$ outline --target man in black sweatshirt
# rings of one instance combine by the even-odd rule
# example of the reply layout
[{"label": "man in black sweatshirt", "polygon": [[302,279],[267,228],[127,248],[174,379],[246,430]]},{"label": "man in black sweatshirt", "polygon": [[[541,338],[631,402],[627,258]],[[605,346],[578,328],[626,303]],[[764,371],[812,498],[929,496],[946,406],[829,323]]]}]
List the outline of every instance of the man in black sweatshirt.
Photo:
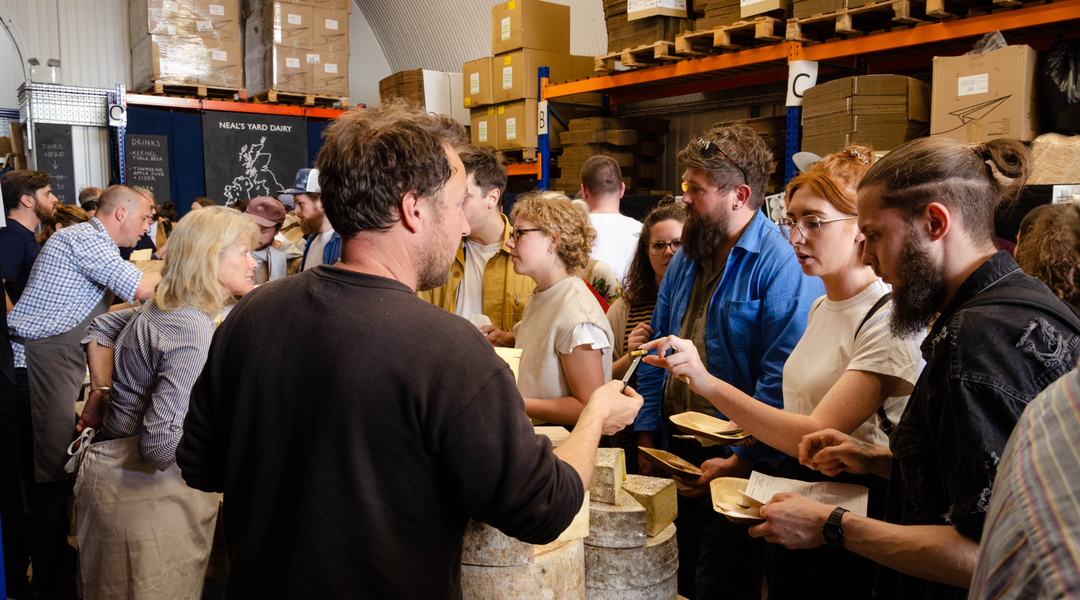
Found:
[{"label": "man in black sweatshirt", "polygon": [[448,119],[392,103],[344,115],[328,128],[318,162],[324,209],[343,241],[341,262],[267,284],[242,299],[216,334],[203,372],[193,390],[177,461],[189,486],[225,493],[224,534],[231,566],[226,593],[237,598],[459,598],[462,537],[469,518],[487,523],[520,540],[538,544],[553,541],[579,511],[590,480],[598,438],[632,423],[642,399],[631,390],[620,395],[620,381],[599,388],[590,400],[571,436],[554,452],[548,439],[534,435],[511,371],[472,324],[417,298],[414,291],[443,285],[461,237],[470,233],[462,208],[466,189],[465,170],[454,149],[464,142],[463,128]]}]

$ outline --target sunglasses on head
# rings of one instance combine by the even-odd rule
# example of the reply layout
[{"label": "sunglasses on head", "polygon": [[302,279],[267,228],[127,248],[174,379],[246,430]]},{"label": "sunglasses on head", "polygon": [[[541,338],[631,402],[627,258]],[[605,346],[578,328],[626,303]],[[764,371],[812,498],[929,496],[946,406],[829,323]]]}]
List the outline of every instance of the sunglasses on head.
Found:
[{"label": "sunglasses on head", "polygon": [[718,153],[734,165],[744,177],[744,182],[748,184],[748,179],[745,172],[741,166],[737,163],[715,142],[699,139],[695,142],[698,146],[701,157],[707,160],[712,158]]}]

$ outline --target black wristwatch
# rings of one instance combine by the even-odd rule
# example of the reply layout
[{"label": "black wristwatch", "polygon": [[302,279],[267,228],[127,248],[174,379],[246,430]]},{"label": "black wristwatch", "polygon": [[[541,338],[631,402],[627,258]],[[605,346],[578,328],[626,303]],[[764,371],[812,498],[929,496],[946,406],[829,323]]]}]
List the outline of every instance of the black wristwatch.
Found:
[{"label": "black wristwatch", "polygon": [[841,522],[843,514],[850,511],[841,507],[836,507],[832,512],[822,530],[823,537],[828,545],[842,548],[844,543],[844,534],[841,526]]}]

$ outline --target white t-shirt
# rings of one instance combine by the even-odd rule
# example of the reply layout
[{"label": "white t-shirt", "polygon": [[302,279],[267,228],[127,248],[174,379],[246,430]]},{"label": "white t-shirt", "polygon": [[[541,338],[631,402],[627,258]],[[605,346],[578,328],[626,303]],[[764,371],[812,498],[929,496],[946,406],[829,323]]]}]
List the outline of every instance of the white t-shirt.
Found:
[{"label": "white t-shirt", "polygon": [[639,237],[642,232],[642,223],[636,220],[621,214],[600,214],[589,214],[590,221],[597,234],[597,239],[591,253],[590,257],[605,263],[614,271],[619,281],[623,281],[628,271],[635,252]]},{"label": "white t-shirt", "polygon": [[465,260],[463,277],[458,287],[457,293],[456,314],[469,320],[475,314],[483,314],[483,294],[485,270],[488,261],[498,253],[502,246],[502,241],[486,246],[478,245],[465,238],[464,243],[464,252]]},{"label": "white t-shirt", "polygon": [[[925,334],[906,340],[893,337],[888,324],[892,307],[891,302],[882,307],[863,326],[856,337],[857,328],[878,299],[891,289],[879,279],[853,298],[836,302],[824,297],[818,300],[811,312],[805,332],[784,365],[783,378],[784,410],[809,416],[846,370],[857,370],[897,377],[914,386],[924,365],[920,345]],[[859,440],[887,447],[888,439],[880,427],[876,412],[851,434]],[[908,400],[906,396],[888,398],[884,406],[889,419],[895,424],[899,421]]]},{"label": "white t-shirt", "polygon": [[152,241],[156,246],[157,242],[157,236],[159,221],[156,219],[152,222],[150,230],[148,234]]},{"label": "white t-shirt", "polygon": [[316,235],[311,241],[304,264],[303,270],[306,271],[323,264],[324,249],[326,245],[332,238],[334,231],[332,229],[326,232]]}]

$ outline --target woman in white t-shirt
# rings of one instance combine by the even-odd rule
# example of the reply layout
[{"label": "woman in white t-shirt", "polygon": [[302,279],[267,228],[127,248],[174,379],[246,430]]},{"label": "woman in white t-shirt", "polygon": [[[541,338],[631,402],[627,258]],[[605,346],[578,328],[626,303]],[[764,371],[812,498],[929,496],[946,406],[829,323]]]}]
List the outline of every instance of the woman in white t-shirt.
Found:
[{"label": "woman in white t-shirt", "polygon": [[526,412],[534,421],[573,426],[593,391],[610,379],[613,336],[602,308],[584,281],[574,276],[575,270],[587,264],[595,234],[586,215],[575,209],[565,197],[543,197],[535,192],[518,198],[509,216],[514,228],[507,242],[515,272],[533,279],[537,284],[526,305],[520,322],[514,327],[515,347],[522,350],[517,386],[525,400]]},{"label": "woman in white t-shirt", "polygon": [[[687,379],[695,392],[710,400],[718,410],[760,441],[789,454],[780,475],[811,482],[830,478],[799,464],[799,446],[805,436],[831,427],[847,433],[860,442],[887,446],[891,424],[899,420],[923,365],[920,349],[921,338],[904,340],[892,335],[888,326],[891,304],[885,297],[890,290],[861,258],[862,236],[857,225],[855,189],[873,161],[870,147],[854,146],[825,158],[810,171],[792,180],[786,189],[787,209],[780,229],[791,244],[805,274],[822,278],[827,294],[812,307],[805,332],[785,363],[783,377],[784,411],[767,405],[709,374],[691,342],[672,336],[643,345],[642,350],[658,349],[659,356],[675,351],[665,359],[646,357],[646,362],[670,369],[676,375]],[[872,562],[828,545],[811,551],[789,551],[777,545],[774,549],[775,581],[770,580],[770,598],[815,597],[827,593],[832,597],[869,598],[875,570]],[[885,481],[872,475],[845,476],[833,480],[865,485],[871,489],[870,513],[883,513]]]}]

